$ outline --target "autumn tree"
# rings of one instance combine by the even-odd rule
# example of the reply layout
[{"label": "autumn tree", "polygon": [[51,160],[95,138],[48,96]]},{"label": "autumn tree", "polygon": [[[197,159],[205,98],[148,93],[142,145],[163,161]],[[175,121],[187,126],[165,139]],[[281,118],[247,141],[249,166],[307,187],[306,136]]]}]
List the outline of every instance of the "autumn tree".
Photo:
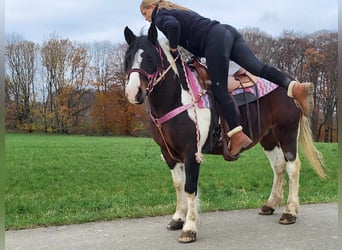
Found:
[{"label": "autumn tree", "polygon": [[5,80],[6,88],[6,106],[7,122],[12,122],[12,127],[20,129],[24,129],[32,131],[33,127],[33,106],[35,103],[35,86],[34,81],[36,74],[36,60],[39,46],[32,42],[24,40],[22,36],[15,34],[7,37],[6,52],[6,82]]},{"label": "autumn tree", "polygon": [[144,107],[135,106],[128,103],[127,99],[124,92],[125,85],[127,78],[124,68],[124,56],[127,45],[111,46],[106,42],[104,43],[96,43],[93,49],[93,66],[95,74],[95,79],[93,83],[96,89],[96,95],[91,114],[93,121],[93,128],[97,133],[104,134],[134,135],[139,130],[146,130],[146,124],[143,122],[146,121],[146,113]]},{"label": "autumn tree", "polygon": [[90,67],[91,68],[92,80],[91,84],[94,89],[94,93],[95,97],[91,107],[91,111],[90,115],[91,119],[91,128],[94,132],[102,135],[113,134],[114,122],[112,118],[113,110],[113,105],[112,94],[110,93],[111,79],[113,78],[113,74],[109,57],[114,50],[113,44],[108,41],[102,42],[96,42],[87,45],[88,52],[91,58]]},{"label": "autumn tree", "polygon": [[303,65],[306,77],[316,85],[314,97],[314,112],[311,119],[312,121],[313,132],[316,140],[320,140],[321,138],[326,142],[336,140],[337,131],[333,131],[337,129],[337,111],[338,91],[337,84],[338,80],[337,55],[338,38],[336,33],[326,32],[317,32],[317,33],[307,36],[307,40],[311,42],[305,53],[306,57],[306,63]]},{"label": "autumn tree", "polygon": [[45,88],[47,92],[43,101],[45,106],[42,111],[45,123],[45,131],[50,130],[59,133],[68,133],[71,127],[80,125],[80,113],[84,110],[89,107],[82,99],[88,91],[89,78],[87,72],[89,64],[89,60],[86,49],[80,45],[73,44],[67,39],[58,39],[54,37],[43,44],[41,51],[41,58],[44,75]]},{"label": "autumn tree", "polygon": [[70,67],[66,81],[67,85],[63,88],[63,92],[60,98],[63,107],[66,113],[65,117],[68,128],[73,130],[84,127],[84,123],[86,119],[85,115],[89,115],[86,111],[90,108],[92,100],[93,99],[89,88],[91,80],[91,76],[89,71],[90,59],[87,51],[85,47],[79,44],[74,44],[69,63]]}]

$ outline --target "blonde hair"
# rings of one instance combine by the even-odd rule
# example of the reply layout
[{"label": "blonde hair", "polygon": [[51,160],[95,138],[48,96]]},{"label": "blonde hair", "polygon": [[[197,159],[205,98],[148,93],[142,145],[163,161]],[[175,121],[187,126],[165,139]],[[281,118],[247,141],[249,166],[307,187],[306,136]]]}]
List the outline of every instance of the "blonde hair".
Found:
[{"label": "blonde hair", "polygon": [[158,6],[158,9],[164,8],[167,9],[173,9],[186,10],[188,11],[189,9],[177,4],[170,2],[172,1],[160,0],[142,0],[141,4],[140,5],[140,9],[142,13],[144,9],[147,9],[151,6],[149,5],[154,5]]}]

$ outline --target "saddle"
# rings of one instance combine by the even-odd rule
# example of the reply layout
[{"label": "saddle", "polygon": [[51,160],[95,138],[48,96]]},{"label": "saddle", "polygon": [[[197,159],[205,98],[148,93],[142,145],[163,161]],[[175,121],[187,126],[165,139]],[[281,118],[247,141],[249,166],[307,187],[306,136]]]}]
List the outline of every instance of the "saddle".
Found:
[{"label": "saddle", "polygon": [[[241,90],[243,91],[247,88],[254,87],[257,81],[257,77],[250,73],[245,69],[241,68],[233,76],[229,76],[227,82],[228,90],[229,94],[234,95],[234,90]],[[203,89],[209,90],[212,83],[208,73],[206,65],[200,62],[198,58],[194,58],[190,61],[186,63],[197,72],[197,77],[200,84]],[[222,135],[222,145],[221,143],[217,146],[222,147],[223,151],[223,156],[226,161],[234,161],[238,159],[238,156],[231,155],[229,151],[228,146],[230,139],[227,135],[229,128],[227,122],[220,122],[219,126],[221,127]],[[235,101],[238,106],[254,101],[257,99],[253,94],[249,93],[244,93],[242,98],[242,95],[235,97]],[[219,108],[217,108],[219,116],[221,121],[225,121],[221,113]],[[250,131],[251,134],[251,128]]]},{"label": "saddle", "polygon": [[[254,86],[257,81],[257,77],[246,70],[242,68],[239,69],[233,76],[229,76],[227,81],[228,91],[228,92],[232,94],[234,90],[241,88],[246,88]],[[188,65],[194,69],[195,69],[198,75],[198,79],[200,84],[202,88],[207,89],[211,86],[212,83],[207,70],[207,66],[200,62],[198,58],[193,58],[192,60],[188,62]]]}]

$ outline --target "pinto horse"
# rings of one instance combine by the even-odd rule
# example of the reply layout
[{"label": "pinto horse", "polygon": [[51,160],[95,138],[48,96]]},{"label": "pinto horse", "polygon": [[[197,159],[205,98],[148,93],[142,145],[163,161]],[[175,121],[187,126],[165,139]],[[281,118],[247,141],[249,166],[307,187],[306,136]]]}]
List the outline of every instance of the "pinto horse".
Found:
[{"label": "pinto horse", "polygon": [[[174,59],[170,53],[167,43],[159,43],[155,26],[151,24],[147,35],[136,36],[127,26],[124,31],[126,41],[129,45],[125,55],[125,68],[128,78],[125,90],[129,102],[133,104],[142,104],[147,97],[149,103],[151,132],[154,140],[160,147],[162,155],[171,172],[177,197],[176,210],[167,226],[169,230],[183,230],[178,240],[182,243],[188,243],[196,240],[198,215],[198,198],[197,193],[198,181],[202,152],[208,154],[217,154],[217,145],[222,145],[223,132],[217,132],[218,111],[211,96],[207,95],[211,106],[199,108],[196,98],[190,90],[184,68],[184,62],[178,58]],[[253,138],[253,145],[260,143],[269,161],[274,174],[272,190],[270,196],[258,214],[267,215],[273,214],[275,208],[282,205],[283,199],[283,188],[285,181],[285,170],[289,177],[289,190],[287,204],[279,221],[282,225],[295,223],[299,206],[298,190],[299,184],[300,160],[298,156],[298,141],[302,144],[304,153],[319,176],[324,177],[323,160],[320,153],[314,146],[308,119],[304,117],[292,98],[288,97],[285,90],[277,87],[273,92],[259,99],[249,104],[250,122],[246,115],[246,105],[240,106],[240,117],[244,132]],[[248,127],[252,128],[253,135],[248,131]]]}]

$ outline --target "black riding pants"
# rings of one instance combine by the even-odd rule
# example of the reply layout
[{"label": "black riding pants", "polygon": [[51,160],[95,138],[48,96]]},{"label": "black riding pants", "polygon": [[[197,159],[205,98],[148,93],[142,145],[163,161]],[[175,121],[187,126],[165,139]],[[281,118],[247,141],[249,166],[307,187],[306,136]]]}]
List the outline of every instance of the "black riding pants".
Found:
[{"label": "black riding pants", "polygon": [[257,59],[254,54],[247,45],[242,36],[233,26],[219,24],[213,27],[208,34],[206,45],[205,56],[209,74],[212,81],[212,88],[213,94],[219,105],[222,113],[231,130],[240,125],[237,116],[236,108],[233,99],[228,93],[227,81],[228,81],[229,60],[232,60],[251,73],[255,75],[266,79],[286,89],[291,81],[287,76],[275,68],[264,64]]}]

